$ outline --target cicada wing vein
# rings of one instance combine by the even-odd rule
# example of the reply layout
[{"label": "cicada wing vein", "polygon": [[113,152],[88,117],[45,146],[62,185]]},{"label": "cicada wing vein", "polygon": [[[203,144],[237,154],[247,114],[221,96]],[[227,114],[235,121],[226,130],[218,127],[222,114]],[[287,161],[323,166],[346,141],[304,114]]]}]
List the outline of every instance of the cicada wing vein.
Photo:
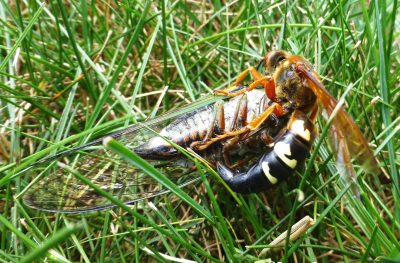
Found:
[{"label": "cicada wing vein", "polygon": [[[49,175],[30,187],[24,197],[24,202],[29,206],[37,209],[54,212],[74,212],[99,210],[114,206],[108,199],[75,177],[73,173],[65,167],[69,167],[75,172],[83,175],[98,187],[114,196],[125,203],[131,203],[169,192],[153,179],[127,163],[117,155],[106,149],[99,149],[89,155],[80,154],[77,162],[72,166],[59,165],[55,162],[51,165],[55,166],[48,171]],[[199,178],[196,174],[182,167],[175,167],[169,163],[168,166],[168,178],[180,186],[185,186],[189,182],[194,181]]]}]

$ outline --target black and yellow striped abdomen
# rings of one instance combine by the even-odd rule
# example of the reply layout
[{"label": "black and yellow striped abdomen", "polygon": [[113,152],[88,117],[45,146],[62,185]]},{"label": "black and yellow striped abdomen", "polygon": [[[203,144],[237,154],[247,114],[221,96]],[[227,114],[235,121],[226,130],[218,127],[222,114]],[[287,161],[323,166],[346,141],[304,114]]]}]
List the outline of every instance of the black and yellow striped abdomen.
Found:
[{"label": "black and yellow striped abdomen", "polygon": [[275,142],[262,157],[258,159],[256,163],[250,167],[247,171],[235,174],[225,166],[219,163],[217,167],[219,173],[224,180],[235,192],[242,193],[253,193],[263,191],[283,180],[285,180],[292,175],[297,167],[304,162],[305,158],[309,155],[310,149],[315,137],[314,124],[310,121],[306,115],[300,112],[294,112],[288,124],[286,131],[276,138]]}]

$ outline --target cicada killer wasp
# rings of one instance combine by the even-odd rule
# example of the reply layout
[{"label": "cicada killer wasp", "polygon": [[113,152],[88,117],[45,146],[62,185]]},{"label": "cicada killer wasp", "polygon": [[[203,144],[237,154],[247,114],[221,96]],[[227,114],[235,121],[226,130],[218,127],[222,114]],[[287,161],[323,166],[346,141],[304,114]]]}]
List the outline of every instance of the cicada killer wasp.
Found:
[{"label": "cicada killer wasp", "polygon": [[[196,146],[200,149],[204,149],[216,142],[247,133],[257,129],[270,115],[280,118],[287,115],[291,115],[292,123],[296,123],[296,116],[300,116],[300,120],[307,120],[307,115],[311,122],[315,122],[320,107],[326,112],[325,116],[330,117],[336,108],[337,112],[333,118],[331,126],[331,143],[336,154],[336,161],[340,172],[344,172],[348,176],[355,178],[351,157],[367,172],[385,179],[389,178],[384,169],[380,168],[360,129],[342,107],[337,109],[338,103],[322,84],[318,75],[306,59],[297,55],[292,55],[284,51],[271,51],[264,57],[263,62],[267,73],[265,77],[252,66],[240,74],[235,83],[229,88],[216,91],[216,94],[225,96],[232,97],[248,92],[257,87],[262,86],[267,96],[273,103],[262,113],[243,128],[217,136]],[[292,135],[297,133],[290,123],[288,129],[289,133],[278,139],[278,142],[288,140],[290,147],[285,145],[287,154],[278,154],[283,151],[281,147],[268,152],[258,161],[258,166],[254,166],[245,173],[240,173],[237,178],[223,165],[219,165],[219,172],[232,188],[242,192],[257,192],[274,183],[277,177],[286,177],[290,172],[284,169],[295,167],[294,162],[303,158],[303,150],[299,150],[300,156],[296,157],[296,152],[291,153],[289,148],[302,145],[308,150],[312,139],[304,143],[296,142],[294,138],[302,136]],[[249,73],[254,80],[251,84],[241,89],[236,88]],[[272,174],[271,165],[277,164],[279,160],[266,162],[276,155],[282,164],[274,170],[276,174]],[[310,133],[313,128],[310,123],[307,128]],[[263,172],[265,176],[259,176]]]}]

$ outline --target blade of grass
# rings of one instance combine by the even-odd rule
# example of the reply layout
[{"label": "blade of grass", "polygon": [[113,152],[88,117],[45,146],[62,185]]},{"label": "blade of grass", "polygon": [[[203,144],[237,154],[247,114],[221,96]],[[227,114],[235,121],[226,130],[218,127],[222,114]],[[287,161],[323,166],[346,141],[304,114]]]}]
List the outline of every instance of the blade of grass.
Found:
[{"label": "blade of grass", "polygon": [[140,169],[148,175],[150,176],[169,190],[175,194],[189,205],[202,216],[208,219],[210,222],[215,223],[213,218],[208,211],[207,211],[191,198],[181,189],[157,170],[157,169],[150,165],[144,160],[135,153],[130,150],[120,143],[112,139],[107,139],[104,143],[113,151],[118,154],[122,157],[129,163]]},{"label": "blade of grass", "polygon": [[3,71],[4,67],[8,64],[12,56],[15,52],[20,46],[22,42],[28,34],[29,33],[31,32],[32,28],[35,24],[39,18],[45,4],[46,3],[42,2],[39,8],[35,13],[24,30],[16,41],[12,48],[11,49],[0,64],[0,71]]},{"label": "blade of grass", "polygon": [[135,44],[141,30],[146,20],[147,13],[150,6],[151,1],[146,1],[143,11],[135,30],[132,35],[127,45],[126,46],[126,50],[123,55],[119,62],[109,83],[104,90],[103,90],[89,119],[86,127],[92,127],[99,115],[101,110],[106,102],[112,89],[117,81],[120,73],[122,69],[125,64],[127,59],[134,44]]},{"label": "blade of grass", "polygon": [[45,256],[50,249],[56,246],[64,240],[68,238],[75,232],[83,228],[83,226],[79,224],[71,224],[69,225],[68,225],[51,236],[44,242],[30,253],[23,258],[21,259],[20,263],[27,263],[32,262],[39,259],[40,258]]},{"label": "blade of grass", "polygon": [[[79,180],[88,186],[93,189],[99,194],[105,197],[109,200],[114,204],[134,217],[141,221],[145,224],[149,225],[161,234],[167,236],[180,244],[184,246],[188,249],[194,250],[206,257],[211,259],[211,256],[194,247],[183,239],[181,239],[167,231],[135,210],[133,210],[126,204],[114,196],[110,193],[103,190],[87,178],[78,172],[74,170],[62,163],[59,163],[59,167],[60,166],[68,171],[72,174]],[[143,160],[139,161],[132,157],[133,153],[115,140],[111,139],[106,143],[110,148],[117,153],[127,157],[127,161],[137,165],[138,168],[147,169],[149,164],[142,164]],[[149,169],[149,175],[152,175],[152,173],[155,168],[153,167]],[[145,241],[140,240],[141,245],[146,245]],[[159,181],[166,182],[165,178]],[[160,175],[158,172],[154,172],[159,176]],[[199,206],[196,202],[194,205]],[[175,184],[172,188],[176,188]],[[183,197],[187,194],[183,193]],[[170,184],[174,184],[171,181]],[[190,202],[195,202],[193,201],[187,201]],[[186,199],[191,199],[190,197]]]}]

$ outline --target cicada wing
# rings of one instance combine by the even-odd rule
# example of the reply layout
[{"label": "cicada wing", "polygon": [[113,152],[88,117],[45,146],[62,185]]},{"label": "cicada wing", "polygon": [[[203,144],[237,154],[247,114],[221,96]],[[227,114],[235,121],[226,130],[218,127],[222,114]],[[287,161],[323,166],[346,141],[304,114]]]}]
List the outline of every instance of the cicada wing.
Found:
[{"label": "cicada wing", "polygon": [[[94,189],[87,185],[76,177],[73,173],[78,173],[83,175],[99,188],[107,192],[125,203],[131,203],[162,194],[168,192],[153,179],[127,163],[117,155],[106,149],[99,149],[87,155],[80,153],[76,163],[69,166],[61,165],[57,162],[53,162],[52,167],[44,167],[49,175],[42,179],[37,183],[31,186],[24,196],[24,203],[31,207],[42,210],[54,212],[74,212],[99,210],[114,206],[106,197],[101,195]],[[184,186],[191,182],[195,181],[200,178],[194,173],[187,169],[169,164],[167,177],[178,185]],[[37,168],[37,172],[41,171]]]},{"label": "cicada wing", "polygon": [[[331,138],[330,142],[337,155],[336,159],[339,169],[344,169],[348,175],[354,175],[354,171],[350,161],[352,157],[358,164],[362,166],[365,171],[371,174],[383,176],[385,174],[384,170],[380,168],[374,155],[360,129],[344,109],[340,108],[332,121],[331,128]],[[300,70],[305,76],[311,89],[315,92],[322,107],[326,112],[326,117],[329,118],[334,111],[337,105],[337,102],[324,87],[319,79],[318,75],[315,71],[310,69],[300,68]]]},{"label": "cicada wing", "polygon": [[[101,138],[84,145],[71,149],[39,162],[28,170],[33,176],[41,174],[41,178],[38,183],[32,184],[24,195],[24,203],[31,207],[42,210],[56,212],[69,212],[90,211],[104,209],[114,205],[107,199],[93,189],[76,178],[74,172],[83,175],[102,190],[106,191],[126,203],[131,203],[162,194],[166,192],[156,181],[136,168],[130,165],[119,156],[103,146]],[[154,131],[158,132],[172,120],[184,114],[216,101],[216,97],[210,97],[191,104],[181,109],[172,112],[103,137],[111,136],[122,143],[131,150],[157,135]],[[190,163],[185,159],[181,159],[178,166],[174,161],[163,163],[155,163],[168,178],[180,186],[184,186],[199,179],[196,173],[181,163]],[[69,165],[58,165],[60,161]]]}]

